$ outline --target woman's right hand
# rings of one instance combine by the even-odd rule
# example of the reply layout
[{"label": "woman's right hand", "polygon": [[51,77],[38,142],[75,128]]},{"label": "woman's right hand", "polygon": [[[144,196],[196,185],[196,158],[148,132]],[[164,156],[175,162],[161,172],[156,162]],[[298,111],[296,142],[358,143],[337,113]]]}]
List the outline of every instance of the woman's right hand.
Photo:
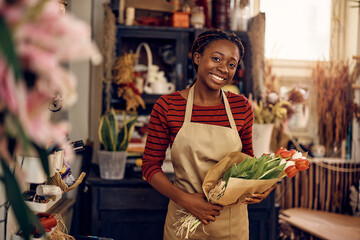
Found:
[{"label": "woman's right hand", "polygon": [[205,195],[202,193],[187,193],[185,198],[184,201],[177,203],[183,207],[201,221],[202,223],[206,225],[210,223],[211,222],[215,221],[216,217],[220,215],[220,210],[224,209],[223,208],[223,207],[219,205],[209,203],[206,199]]},{"label": "woman's right hand", "polygon": [[158,172],[153,175],[151,181],[151,185],[161,193],[172,200],[192,214],[197,218],[204,224],[206,225],[210,223],[210,221],[215,221],[215,217],[220,215],[220,211],[223,207],[219,205],[215,205],[208,202],[204,194],[202,193],[188,193],[180,189],[170,182],[166,175],[162,172]]}]

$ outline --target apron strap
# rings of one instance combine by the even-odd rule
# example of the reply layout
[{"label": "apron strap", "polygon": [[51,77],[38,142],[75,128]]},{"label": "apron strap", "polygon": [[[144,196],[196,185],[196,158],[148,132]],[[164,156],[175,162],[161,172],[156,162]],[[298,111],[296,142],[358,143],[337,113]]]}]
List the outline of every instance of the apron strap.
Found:
[{"label": "apron strap", "polygon": [[[189,93],[186,106],[184,123],[189,123],[191,122],[191,118],[193,106],[194,94],[194,86],[192,86],[189,91]],[[232,129],[236,131],[237,132],[236,124],[232,114],[230,106],[226,96],[225,92],[221,89],[223,99],[228,119]]]},{"label": "apron strap", "polygon": [[231,111],[230,105],[227,98],[225,93],[224,90],[221,89],[226,112],[228,117],[229,122],[231,126],[231,128],[237,132],[236,124]]},{"label": "apron strap", "polygon": [[189,91],[187,102],[186,106],[185,115],[184,123],[190,123],[191,119],[193,106],[194,92],[194,86],[192,86]]}]

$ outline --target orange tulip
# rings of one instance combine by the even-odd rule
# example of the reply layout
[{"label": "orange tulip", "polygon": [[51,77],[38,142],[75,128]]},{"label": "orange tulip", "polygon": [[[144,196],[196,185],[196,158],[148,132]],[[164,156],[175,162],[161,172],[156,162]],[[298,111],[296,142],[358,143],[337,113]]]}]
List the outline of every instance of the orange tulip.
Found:
[{"label": "orange tulip", "polygon": [[285,173],[286,173],[289,178],[290,176],[290,178],[295,176],[296,175],[298,171],[296,167],[294,166],[296,165],[291,165],[293,166],[290,166],[285,169]]},{"label": "orange tulip", "polygon": [[281,152],[286,151],[288,150],[282,147],[281,147],[275,152],[275,156],[279,156]]},{"label": "orange tulip", "polygon": [[296,166],[297,165],[309,165],[309,160],[301,158],[297,159],[294,160]]},{"label": "orange tulip", "polygon": [[296,169],[299,171],[303,171],[310,168],[309,167],[308,165],[299,165],[295,167],[297,168]]},{"label": "orange tulip", "polygon": [[295,162],[296,169],[299,171],[301,171],[305,170],[309,168],[309,161],[306,159],[296,159]]},{"label": "orange tulip", "polygon": [[290,151],[284,150],[286,151],[282,151],[280,154],[281,157],[284,158],[290,158],[292,155]]},{"label": "orange tulip", "polygon": [[297,151],[294,149],[290,149],[292,150],[289,150],[291,154],[291,158]]}]

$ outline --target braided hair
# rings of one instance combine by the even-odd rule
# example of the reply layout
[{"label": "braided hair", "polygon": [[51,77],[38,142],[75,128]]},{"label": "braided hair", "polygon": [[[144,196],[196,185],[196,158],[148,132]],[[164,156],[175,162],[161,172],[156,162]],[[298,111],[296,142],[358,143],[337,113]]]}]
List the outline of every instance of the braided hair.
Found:
[{"label": "braided hair", "polygon": [[[226,32],[222,30],[218,29],[211,29],[202,33],[196,38],[194,42],[191,50],[192,54],[192,60],[193,58],[194,60],[194,55],[196,52],[202,55],[205,49],[213,42],[220,40],[227,40],[237,45],[239,51],[240,57],[238,64],[238,68],[240,65],[241,59],[243,58],[244,54],[244,47],[239,37],[233,33]],[[198,65],[194,63],[193,59],[193,66],[196,73],[198,70]],[[195,84],[196,78],[192,84],[193,86],[194,82]]]}]

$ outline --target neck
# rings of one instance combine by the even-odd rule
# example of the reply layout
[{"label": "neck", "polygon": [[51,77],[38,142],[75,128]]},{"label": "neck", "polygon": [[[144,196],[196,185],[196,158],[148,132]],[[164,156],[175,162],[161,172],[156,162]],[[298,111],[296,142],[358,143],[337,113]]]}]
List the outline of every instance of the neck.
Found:
[{"label": "neck", "polygon": [[217,105],[222,103],[222,93],[220,89],[218,90],[213,90],[205,89],[200,86],[197,84],[195,84],[194,89],[194,103],[195,105],[204,106],[212,106]]}]

